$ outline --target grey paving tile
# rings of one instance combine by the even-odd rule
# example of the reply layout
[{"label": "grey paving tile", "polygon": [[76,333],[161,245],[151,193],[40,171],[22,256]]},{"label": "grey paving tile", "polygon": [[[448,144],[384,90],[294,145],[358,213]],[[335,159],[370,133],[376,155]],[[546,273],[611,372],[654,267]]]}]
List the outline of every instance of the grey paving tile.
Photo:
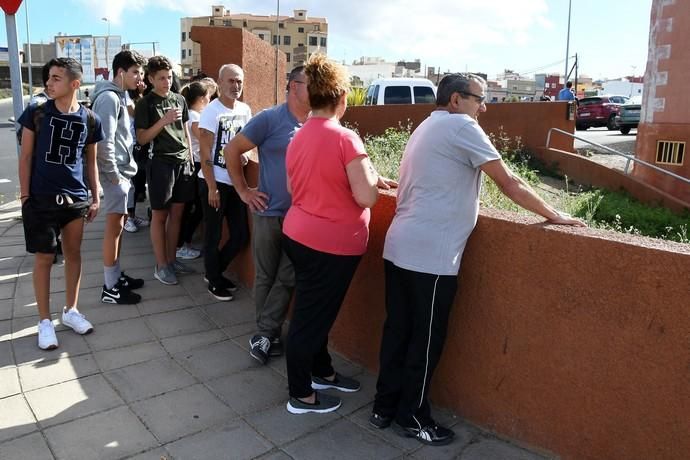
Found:
[{"label": "grey paving tile", "polygon": [[[141,295],[143,300],[158,299],[172,299],[177,297],[190,298],[184,288],[178,285],[164,285],[152,277],[153,269],[153,263],[151,266],[151,281],[146,280],[145,286],[141,289],[137,291]],[[189,306],[194,305],[193,299]]]},{"label": "grey paving tile", "polygon": [[117,321],[139,317],[140,313],[136,305],[116,305],[104,304],[100,302],[100,293],[98,299],[90,304],[89,308],[84,308],[82,311],[93,324],[95,328],[98,328],[104,324]]},{"label": "grey paving tile", "polygon": [[246,302],[232,301],[230,302],[218,302],[203,306],[202,308],[219,327],[224,327],[247,323],[255,324],[256,318],[255,309],[253,305],[248,305]]},{"label": "grey paving tile", "polygon": [[32,391],[26,392],[25,396],[41,426],[46,427],[109,409],[125,403],[115,392],[101,375],[94,375],[84,378],[70,381]]},{"label": "grey paving tile", "polygon": [[542,460],[548,457],[534,453],[500,440],[493,438],[482,438],[479,442],[469,445],[460,455],[459,460]]},{"label": "grey paving tile", "polygon": [[222,330],[216,329],[211,329],[211,330],[195,333],[165,338],[161,340],[162,345],[168,353],[174,354],[211,344],[227,340],[228,338]]},{"label": "grey paving tile", "polygon": [[[329,458],[336,458],[340,460],[368,458],[374,458],[378,460],[401,458],[403,452],[387,443],[382,439],[375,436],[367,430],[345,419],[341,419],[322,429],[302,437],[293,443],[282,448],[292,457],[307,460]],[[319,416],[308,414],[304,416]]]},{"label": "grey paving tile", "polygon": [[37,430],[36,421],[27,403],[22,395],[16,395],[0,399],[0,442],[33,432]]},{"label": "grey paving tile", "polygon": [[133,365],[107,372],[104,375],[122,396],[128,402],[139,400],[194,384],[196,380],[172,359],[168,357],[162,358]]},{"label": "grey paving tile", "polygon": [[132,410],[138,415],[161,442],[169,442],[235,418],[236,414],[202,385],[195,385],[131,404]]},{"label": "grey paving tile", "polygon": [[287,380],[267,367],[262,367],[243,371],[218,379],[210,381],[206,384],[215,394],[219,396],[235,411],[240,414],[244,414],[271,407],[281,402],[287,402],[288,396]]},{"label": "grey paving tile", "polygon": [[37,347],[37,338],[35,335],[17,338],[13,341],[15,356],[18,365],[49,361],[78,355],[88,354],[90,350],[83,336],[74,333],[72,330],[67,331],[60,331],[56,333],[59,344],[59,348],[51,352],[47,352]]},{"label": "grey paving tile", "polygon": [[234,339],[243,336],[248,336],[249,334],[253,334],[256,330],[256,323],[252,321],[223,328],[224,333],[229,337]]},{"label": "grey paving tile", "polygon": [[261,434],[275,444],[281,446],[307,434],[321,429],[325,425],[334,421],[340,418],[338,414],[334,412],[323,414],[309,414],[298,416],[289,413],[286,408],[287,400],[273,407],[250,414],[245,415],[244,419],[251,425]]},{"label": "grey paving tile", "polygon": [[145,427],[127,407],[123,406],[72,421],[61,425],[46,429],[44,433],[58,460],[90,460],[97,459],[101,460],[118,459],[158,446],[158,442]]},{"label": "grey paving tile", "polygon": [[168,451],[161,447],[160,447],[126,458],[125,460],[172,460],[172,456],[170,455]]},{"label": "grey paving tile", "polygon": [[276,449],[274,449],[274,450],[266,454],[256,458],[256,460],[293,460],[293,458],[288,455],[284,452],[280,450]]},{"label": "grey paving tile", "polygon": [[176,354],[174,357],[182,366],[202,381],[205,381],[257,366],[254,361],[249,355],[236,345],[229,341],[223,341],[206,347],[202,347]]},{"label": "grey paving tile", "polygon": [[138,305],[141,314],[145,315],[178,310],[188,308],[195,305],[193,299],[187,295],[180,295],[172,297],[157,297],[145,291],[136,291],[142,294],[142,300]]},{"label": "grey paving tile", "polygon": [[231,458],[235,460],[252,459],[271,450],[274,446],[243,421],[238,419],[209,430],[190,436],[181,439],[165,446],[168,451],[176,458],[183,459],[206,460],[215,460],[225,458]]},{"label": "grey paving tile", "polygon": [[27,391],[95,374],[99,372],[98,367],[92,355],[82,355],[80,356],[72,357],[42,362],[19,366],[18,370],[23,390]]},{"label": "grey paving tile", "polygon": [[12,325],[12,321],[8,320],[2,321],[0,319],[0,342],[5,341],[9,341],[11,338]]},{"label": "grey paving tile", "polygon": [[198,332],[206,331],[210,329],[215,328],[206,315],[197,307],[183,310],[168,312],[147,316],[146,320],[153,332],[160,338],[171,337]]},{"label": "grey paving tile", "polygon": [[38,432],[2,443],[0,443],[0,458],[4,460],[55,460],[49,449],[42,435]]},{"label": "grey paving tile", "polygon": [[12,342],[8,340],[4,341],[0,341],[0,369],[3,369],[7,367],[15,367],[15,362],[14,357],[12,351]]},{"label": "grey paving tile", "polygon": [[13,299],[7,299],[5,300],[0,300],[0,320],[7,320],[12,318],[13,312]]},{"label": "grey paving tile", "polygon": [[145,343],[132,345],[113,349],[98,351],[94,352],[94,356],[98,364],[103,371],[111,370],[162,357],[168,354],[158,342],[147,342]]},{"label": "grey paving tile", "polygon": [[0,368],[0,398],[3,398],[21,393],[21,389],[19,383],[19,379],[18,374],[16,368],[12,367],[7,367],[5,368]]},{"label": "grey paving tile", "polygon": [[149,342],[155,340],[155,337],[149,329],[143,319],[138,318],[104,324],[96,327],[94,333],[85,337],[87,341],[93,350],[102,350]]},{"label": "grey paving tile", "polygon": [[0,284],[0,299],[10,299],[14,298],[15,292],[15,285],[10,283],[2,283],[4,284]]}]

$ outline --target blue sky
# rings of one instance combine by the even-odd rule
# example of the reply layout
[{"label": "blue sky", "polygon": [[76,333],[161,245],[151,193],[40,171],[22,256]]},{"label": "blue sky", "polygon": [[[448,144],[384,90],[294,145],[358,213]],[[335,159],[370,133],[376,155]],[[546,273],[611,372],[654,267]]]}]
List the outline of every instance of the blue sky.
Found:
[{"label": "blue sky", "polygon": [[[329,56],[339,60],[351,61],[361,56],[380,56],[392,61],[420,58],[423,65],[439,67],[443,70],[485,72],[491,78],[506,68],[525,73],[549,71],[563,72],[567,32],[568,0],[417,0],[357,0],[326,2],[319,0],[282,0],[280,4],[282,14],[291,14],[294,8],[307,8],[309,15],[327,17],[329,24]],[[31,41],[49,43],[57,33],[105,35],[109,24],[100,18],[109,17],[111,34],[122,36],[123,42],[160,42],[160,52],[179,60],[180,17],[209,15],[212,4],[223,4],[234,13],[275,14],[276,2],[263,0],[210,1],[202,0],[25,0],[28,4]],[[597,79],[643,74],[646,66],[651,0],[572,0],[570,55],[578,53],[581,73]],[[23,4],[16,16],[20,43],[26,42],[25,8]],[[6,24],[0,22],[0,45],[7,46]]]}]

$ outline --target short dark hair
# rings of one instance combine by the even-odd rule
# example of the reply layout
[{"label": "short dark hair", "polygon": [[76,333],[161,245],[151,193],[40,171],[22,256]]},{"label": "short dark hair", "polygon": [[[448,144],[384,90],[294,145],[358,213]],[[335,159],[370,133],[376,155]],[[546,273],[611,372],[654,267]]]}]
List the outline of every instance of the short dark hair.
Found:
[{"label": "short dark hair", "polygon": [[167,57],[163,56],[153,56],[148,60],[147,67],[147,72],[151,75],[161,70],[172,70],[173,67],[171,61]]},{"label": "short dark hair", "polygon": [[116,74],[119,69],[127,71],[133,66],[145,66],[147,62],[146,58],[138,52],[134,50],[123,50],[116,54],[113,59],[112,66],[113,73]]},{"label": "short dark hair", "polygon": [[291,70],[288,76],[288,80],[286,90],[289,91],[289,86],[290,82],[295,80],[298,76],[303,74],[305,69],[306,68],[302,65],[298,65],[300,66],[297,66]]},{"label": "short dark hair", "polygon": [[436,105],[440,107],[447,106],[450,102],[451,97],[453,93],[460,93],[462,98],[467,99],[468,95],[462,94],[470,91],[470,82],[473,80],[483,86],[486,84],[484,79],[477,75],[469,73],[454,73],[445,76],[441,81],[437,89]]},{"label": "short dark hair", "polygon": [[50,77],[49,74],[51,65],[49,61],[48,63],[44,64],[42,68],[42,75],[43,85],[45,88]]},{"label": "short dark hair", "polygon": [[571,81],[568,81],[566,84],[566,88],[572,88],[573,84]]},{"label": "short dark hair", "polygon": [[62,58],[54,58],[49,61],[46,65],[48,66],[48,73],[51,67],[59,67],[64,69],[67,75],[71,81],[76,80],[81,80],[83,73],[83,69],[81,64],[76,59],[70,58],[60,57]]}]

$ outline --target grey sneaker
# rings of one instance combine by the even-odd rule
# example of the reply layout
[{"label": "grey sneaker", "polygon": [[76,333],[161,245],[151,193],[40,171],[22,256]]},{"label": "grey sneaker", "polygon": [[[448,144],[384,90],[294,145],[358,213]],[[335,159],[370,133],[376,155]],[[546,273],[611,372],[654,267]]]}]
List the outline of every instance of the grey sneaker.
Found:
[{"label": "grey sneaker", "polygon": [[162,283],[168,285],[174,285],[179,283],[176,277],[174,269],[169,265],[163,267],[159,268],[155,265],[154,272],[154,277]]},{"label": "grey sneaker", "polygon": [[287,411],[293,414],[303,414],[312,412],[315,413],[326,413],[335,411],[341,406],[341,402],[340,398],[323,393],[316,392],[316,401],[312,404],[307,403],[297,398],[293,398],[291,397],[287,404]]},{"label": "grey sneaker", "polygon": [[191,267],[187,265],[176,259],[171,265],[174,270],[175,274],[180,274],[182,275],[195,273],[195,270]]},{"label": "grey sneaker", "polygon": [[333,389],[345,392],[354,392],[359,391],[361,387],[360,382],[352,378],[346,377],[336,372],[334,380],[329,380],[320,377],[312,376],[312,388],[316,390]]}]

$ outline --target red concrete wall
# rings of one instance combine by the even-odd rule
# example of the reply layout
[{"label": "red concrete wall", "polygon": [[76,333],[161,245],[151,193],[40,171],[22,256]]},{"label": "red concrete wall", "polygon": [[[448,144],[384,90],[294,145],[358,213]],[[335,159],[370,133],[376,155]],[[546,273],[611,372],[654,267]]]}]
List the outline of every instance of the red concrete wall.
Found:
[{"label": "red concrete wall", "polygon": [[[511,138],[520,137],[523,144],[532,150],[545,145],[549,128],[558,128],[573,133],[575,129],[575,121],[566,119],[567,102],[530,102],[528,103],[499,103],[487,104],[487,112],[480,114],[479,123],[487,133],[498,134],[501,130]],[[436,106],[428,104],[411,105],[363,106],[349,107],[343,118],[342,122],[358,129],[361,136],[382,134],[388,127],[406,126],[409,122],[414,130]],[[552,147],[573,152],[573,139],[566,136],[553,136]]]},{"label": "red concrete wall", "polygon": [[[276,84],[275,79],[275,49],[252,33],[240,28],[225,27],[193,26],[190,33],[190,38],[201,45],[201,70],[211,77],[217,79],[219,70],[222,65],[232,63],[239,65],[243,68],[245,76],[242,100],[251,106],[253,113],[274,105]],[[279,50],[278,61],[278,103],[285,102],[285,93],[287,68],[286,55]]]},{"label": "red concrete wall", "polygon": [[[690,334],[687,279],[690,272],[690,246],[600,231],[571,229],[537,224],[538,220],[506,213],[483,212],[465,253],[445,351],[432,385],[433,402],[449,408],[472,422],[523,443],[553,451],[565,459],[662,458],[684,459],[690,451],[690,360],[687,347]],[[375,372],[384,316],[384,281],[381,254],[386,231],[394,211],[394,196],[385,196],[373,208],[369,249],[358,270],[330,338],[333,347]]]},{"label": "red concrete wall", "polygon": [[656,188],[638,178],[599,164],[579,155],[558,150],[541,147],[532,152],[535,157],[539,159],[547,166],[556,170],[579,184],[588,185],[614,191],[624,190],[633,197],[641,202],[656,206],[664,207],[676,213],[682,213],[690,208],[690,200],[683,201],[664,191]]},{"label": "red concrete wall", "polygon": [[[641,121],[637,134],[636,157],[655,164],[657,141],[661,140],[685,142],[685,158],[682,165],[657,165],[682,176],[690,179],[690,162],[688,151],[690,147],[690,106],[687,95],[688,83],[690,76],[690,3],[680,1],[654,0],[651,9],[649,47],[647,64],[644,81]],[[634,169],[633,174],[640,179],[685,201],[690,203],[690,185],[643,167]]]}]

